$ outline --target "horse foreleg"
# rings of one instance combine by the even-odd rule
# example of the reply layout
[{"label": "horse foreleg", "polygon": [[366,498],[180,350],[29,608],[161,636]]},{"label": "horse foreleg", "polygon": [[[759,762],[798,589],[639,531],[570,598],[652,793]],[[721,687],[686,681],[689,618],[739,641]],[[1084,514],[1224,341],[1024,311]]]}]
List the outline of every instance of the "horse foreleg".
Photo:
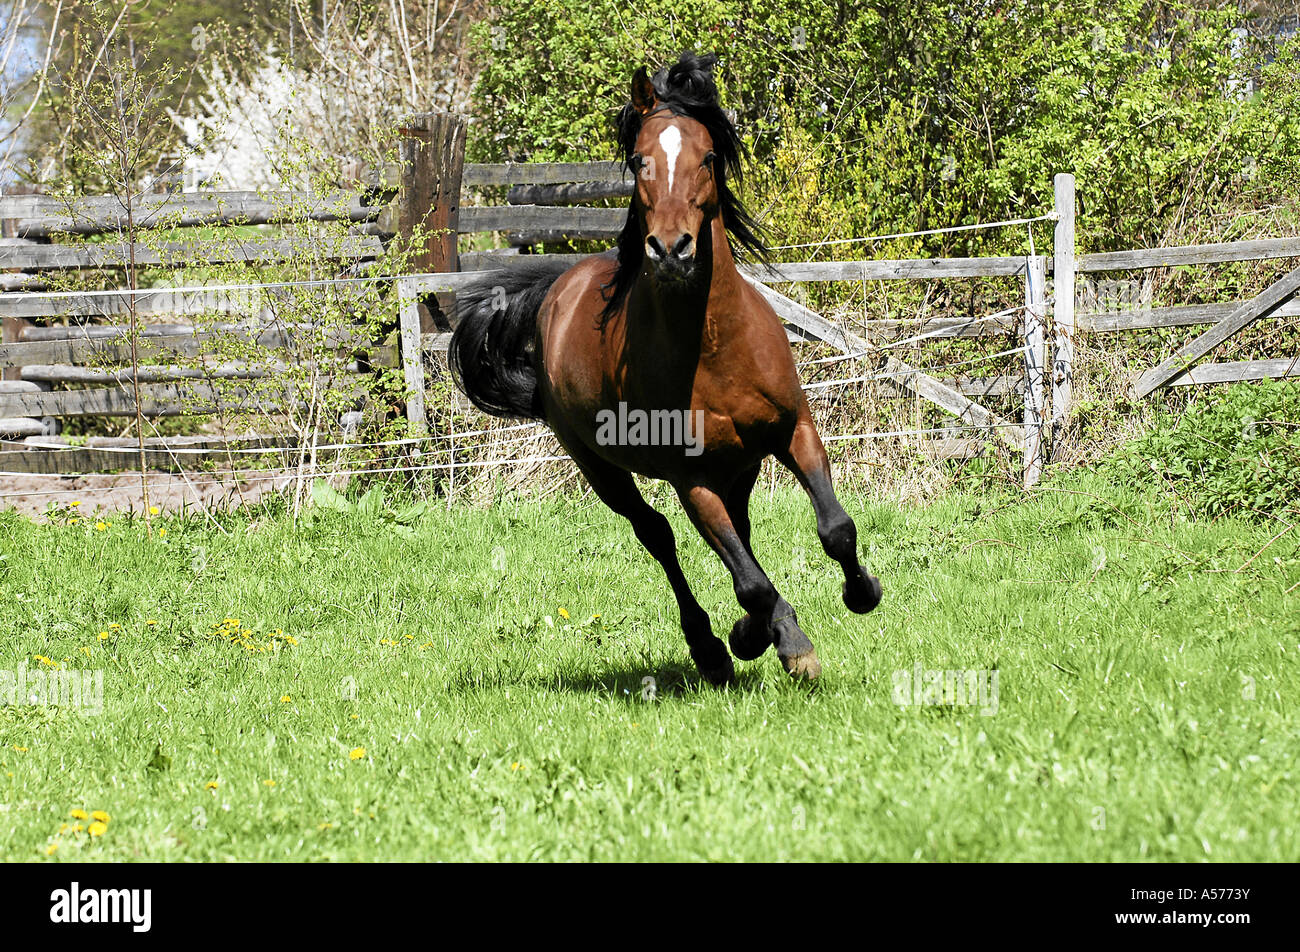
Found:
[{"label": "horse foreleg", "polygon": [[[676,486],[684,508],[703,537],[717,553],[732,576],[735,594],[749,621],[742,620],[733,631],[732,646],[738,657],[746,658],[743,651],[761,642],[763,647],[775,642],[783,666],[793,677],[813,679],[820,675],[820,665],[813,645],[799,626],[793,608],[779,594],[754,557],[728,510],[727,499],[706,485],[693,484]],[[738,646],[737,629],[742,632]],[[763,640],[754,632],[761,632]],[[761,650],[749,656],[756,657]]]},{"label": "horse foreleg", "polygon": [[859,613],[869,612],[880,602],[882,592],[879,580],[868,573],[858,560],[856,525],[839,502],[834,492],[829,463],[822,443],[811,420],[804,417],[797,425],[788,450],[776,454],[779,461],[793,472],[811,499],[816,516],[819,537],[826,553],[841,565],[845,578],[842,600],[850,610]]},{"label": "horse foreleg", "polygon": [[713,685],[721,686],[734,680],[734,665],[721,640],[714,635],[708,615],[693,594],[678,561],[674,534],[668,520],[644,500],[631,474],[599,458],[570,452],[597,495],[609,508],[629,521],[638,540],[663,568],[678,604],[682,628],[691,656],[703,678]]}]

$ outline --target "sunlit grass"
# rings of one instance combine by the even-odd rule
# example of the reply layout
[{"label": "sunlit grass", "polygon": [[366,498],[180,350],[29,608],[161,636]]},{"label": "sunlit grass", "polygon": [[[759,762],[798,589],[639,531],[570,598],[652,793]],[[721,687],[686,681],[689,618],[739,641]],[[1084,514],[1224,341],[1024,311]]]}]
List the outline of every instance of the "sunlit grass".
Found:
[{"label": "sunlit grass", "polygon": [[[1150,501],[1088,486],[1095,495],[1045,490],[1030,499],[955,497],[919,510],[846,499],[858,519],[864,555],[887,588],[882,608],[861,618],[843,610],[835,568],[819,550],[805,498],[783,492],[754,499],[756,551],[818,647],[825,673],[815,689],[790,683],[773,655],[739,666],[740,685],[722,692],[700,684],[688,659],[666,582],[620,519],[590,499],[499,505],[485,510],[435,507],[411,528],[357,514],[324,512],[308,526],[266,512],[220,519],[161,517],[166,541],[144,542],[142,524],[112,516],[101,531],[83,514],[44,525],[0,515],[0,670],[103,670],[103,714],[26,705],[0,707],[0,855],[13,860],[568,859],[1283,860],[1300,854],[1295,792],[1300,598],[1297,541],[1285,534],[1244,567],[1281,527],[1247,521],[1183,522]],[[890,698],[894,672],[922,668],[999,671],[997,713],[952,706],[900,707]],[[685,569],[721,636],[740,613],[721,565],[670,504]]]}]

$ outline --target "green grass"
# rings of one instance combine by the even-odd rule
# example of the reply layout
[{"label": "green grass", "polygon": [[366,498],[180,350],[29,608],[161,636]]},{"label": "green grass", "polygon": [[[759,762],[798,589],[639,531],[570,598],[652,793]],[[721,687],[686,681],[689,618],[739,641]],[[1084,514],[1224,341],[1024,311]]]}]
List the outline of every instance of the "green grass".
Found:
[{"label": "green grass", "polygon": [[[98,717],[66,707],[0,706],[0,855],[11,860],[690,860],[1294,860],[1300,853],[1295,791],[1300,600],[1297,536],[1285,534],[1237,572],[1282,526],[1224,518],[1215,523],[1182,521],[1156,501],[1080,482],[1085,492],[1044,490],[1027,499],[959,496],[917,510],[850,499],[868,561],[886,585],[883,606],[864,618],[843,610],[835,568],[818,549],[807,500],[792,491],[754,500],[756,550],[819,649],[824,676],[816,688],[789,683],[773,654],[740,666],[740,685],[722,692],[701,685],[690,666],[665,581],[620,519],[589,499],[432,510],[409,528],[379,517],[324,511],[306,526],[270,514],[164,519],[166,542],[143,543],[141,524],[115,519],[106,530],[0,516],[0,669],[41,666],[35,655],[104,672],[104,710]],[[998,669],[998,712],[986,717],[973,707],[899,707],[890,698],[894,671],[924,669]],[[659,501],[676,526],[684,567],[721,635],[738,615],[729,579],[674,504]],[[229,616],[266,641],[277,628],[298,642],[257,654],[211,632]],[[60,830],[76,808],[112,815],[103,836]],[[656,678],[657,698],[643,698],[643,678]]]}]

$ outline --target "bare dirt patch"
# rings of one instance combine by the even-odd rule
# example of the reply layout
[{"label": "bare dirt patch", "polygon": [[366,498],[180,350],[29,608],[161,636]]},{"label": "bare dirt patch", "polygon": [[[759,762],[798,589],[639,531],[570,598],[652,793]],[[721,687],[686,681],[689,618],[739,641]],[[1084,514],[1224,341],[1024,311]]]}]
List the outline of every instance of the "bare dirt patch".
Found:
[{"label": "bare dirt patch", "polygon": [[[140,472],[124,472],[113,474],[95,474],[73,477],[54,475],[0,475],[0,510],[14,509],[39,518],[52,503],[61,506],[77,501],[85,512],[142,512],[144,508]],[[211,510],[232,508],[257,502],[266,496],[293,486],[297,475],[291,472],[269,472],[238,479],[228,477],[220,480],[207,476],[156,472],[149,475],[149,504],[166,513],[187,509]]]}]

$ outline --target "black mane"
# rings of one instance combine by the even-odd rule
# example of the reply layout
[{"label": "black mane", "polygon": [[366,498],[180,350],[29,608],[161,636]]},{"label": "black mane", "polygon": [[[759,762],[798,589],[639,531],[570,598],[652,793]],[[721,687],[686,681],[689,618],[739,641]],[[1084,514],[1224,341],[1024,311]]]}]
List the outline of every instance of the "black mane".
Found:
[{"label": "black mane", "polygon": [[[728,185],[729,175],[739,185],[742,180],[741,162],[745,149],[732,123],[720,106],[718,91],[711,72],[718,58],[713,54],[697,55],[685,51],[674,66],[662,68],[651,80],[659,108],[666,108],[676,115],[688,117],[704,125],[712,140],[716,161],[714,166],[721,213],[733,254],[739,261],[751,256],[765,263],[769,257],[768,249],[758,236],[759,226]],[[608,319],[622,304],[641,267],[644,254],[644,240],[634,206],[630,203],[627,220],[617,241],[618,265],[612,281],[603,288],[607,302],[601,318]],[[616,120],[617,137],[624,166],[635,176],[632,159],[644,117],[630,101],[620,111]]]}]

